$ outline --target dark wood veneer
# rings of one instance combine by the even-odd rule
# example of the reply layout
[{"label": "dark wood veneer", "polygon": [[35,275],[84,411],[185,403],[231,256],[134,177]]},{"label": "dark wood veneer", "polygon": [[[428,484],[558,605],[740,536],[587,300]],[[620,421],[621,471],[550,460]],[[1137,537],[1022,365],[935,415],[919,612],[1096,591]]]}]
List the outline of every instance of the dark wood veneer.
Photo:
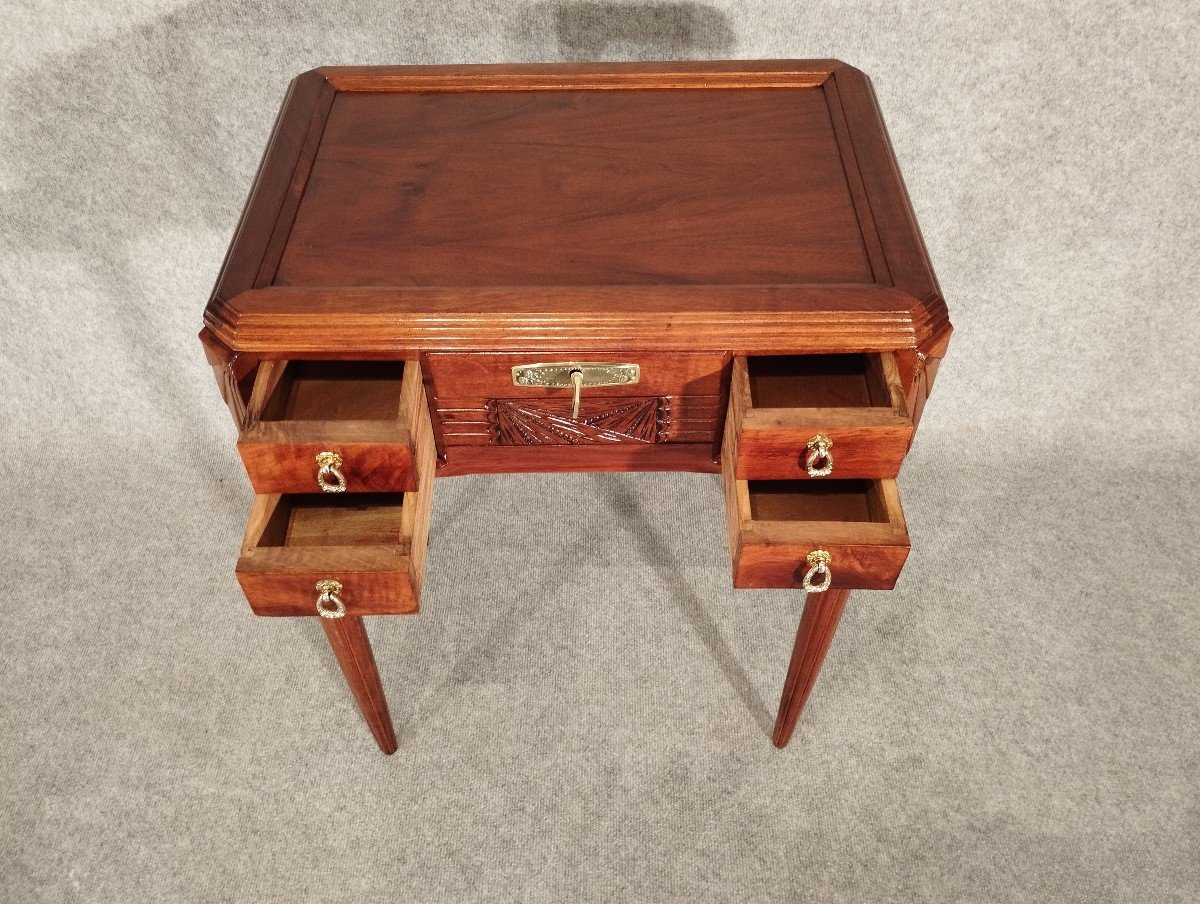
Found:
[{"label": "dark wood veneer", "polygon": [[[873,283],[872,272],[823,93],[811,90],[580,91],[459,92],[451,94],[339,93],[326,120],[322,143],[273,283],[278,286],[443,287],[705,284]],[[504,185],[504,191],[480,190],[483,185]],[[698,140],[698,126],[713,133]]]}]

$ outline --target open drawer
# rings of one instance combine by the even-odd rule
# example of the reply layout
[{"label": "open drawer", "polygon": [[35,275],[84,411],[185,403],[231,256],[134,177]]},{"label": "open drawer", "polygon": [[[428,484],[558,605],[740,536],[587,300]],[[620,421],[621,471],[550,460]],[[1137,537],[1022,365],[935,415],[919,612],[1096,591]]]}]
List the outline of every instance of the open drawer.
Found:
[{"label": "open drawer", "polygon": [[736,475],[739,479],[876,478],[896,476],[910,444],[913,431],[893,353],[735,357],[731,379],[729,415],[736,455]]},{"label": "open drawer", "polygon": [[403,493],[307,494],[264,494],[255,497],[237,567],[237,577],[253,611],[260,615],[297,616],[318,614],[318,582],[336,582],[332,593],[339,601],[324,599],[320,604],[327,616],[337,617],[339,605],[347,615],[416,613],[422,582],[435,477],[435,451],[428,410],[419,410],[413,435],[414,471],[421,476],[416,491]]},{"label": "open drawer", "polygon": [[254,490],[259,494],[369,492],[396,492],[416,489],[418,476],[414,467],[413,430],[417,418],[426,408],[418,363],[397,361],[354,362],[348,361],[263,361],[258,371],[237,446]]},{"label": "open drawer", "polygon": [[[840,589],[891,589],[895,584],[909,551],[909,539],[894,480],[739,480],[725,473],[727,515],[735,588],[802,588],[806,575],[816,563],[814,553],[827,553],[828,587]],[[810,575],[811,583],[824,584],[824,573]]]},{"label": "open drawer", "polygon": [[334,593],[343,602],[346,615],[411,613],[417,611],[420,580],[418,561],[413,555],[412,518],[405,513],[405,494],[317,495],[264,495],[256,497],[237,569],[237,576],[252,609],[259,615],[317,615],[318,581],[332,581],[341,586]]}]

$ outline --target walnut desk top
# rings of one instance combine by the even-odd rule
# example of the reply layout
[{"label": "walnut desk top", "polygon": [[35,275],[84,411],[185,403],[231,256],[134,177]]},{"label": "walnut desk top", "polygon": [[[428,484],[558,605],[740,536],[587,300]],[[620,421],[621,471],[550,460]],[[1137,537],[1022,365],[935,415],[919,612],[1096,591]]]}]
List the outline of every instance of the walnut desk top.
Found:
[{"label": "walnut desk top", "polygon": [[257,494],[237,572],[253,610],[263,615],[319,615],[381,748],[396,746],[361,616],[416,612],[434,477],[496,471],[689,470],[724,474],[734,586],[811,588],[774,740],[786,744],[850,589],[893,585],[909,547],[895,481],[949,339],[950,323],[869,82],[861,72],[836,61],[759,62],[326,68],[303,74],[292,83],[204,318],[202,341],[239,430],[239,450]]}]

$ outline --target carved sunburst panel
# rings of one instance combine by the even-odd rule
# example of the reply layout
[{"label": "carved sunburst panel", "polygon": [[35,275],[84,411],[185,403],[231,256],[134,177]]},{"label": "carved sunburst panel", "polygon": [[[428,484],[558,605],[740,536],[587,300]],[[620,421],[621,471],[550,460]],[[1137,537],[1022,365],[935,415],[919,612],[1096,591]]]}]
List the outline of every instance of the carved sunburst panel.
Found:
[{"label": "carved sunburst panel", "polygon": [[633,399],[585,398],[581,400],[579,418],[571,419],[571,400],[492,399],[488,404],[489,417],[494,433],[494,441],[500,445],[566,445],[620,443],[654,443],[660,441],[667,429],[666,406],[660,398]]}]

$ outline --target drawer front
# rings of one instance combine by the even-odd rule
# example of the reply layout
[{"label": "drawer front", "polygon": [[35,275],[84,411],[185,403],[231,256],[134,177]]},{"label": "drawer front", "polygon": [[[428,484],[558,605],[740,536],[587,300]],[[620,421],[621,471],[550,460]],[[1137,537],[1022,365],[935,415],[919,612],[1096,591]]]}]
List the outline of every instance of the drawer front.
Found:
[{"label": "drawer front", "polygon": [[348,493],[265,494],[256,496],[237,567],[237,576],[253,612],[261,615],[284,616],[318,615],[318,582],[335,581],[341,588],[336,594],[347,615],[416,613],[421,590],[434,483],[435,452],[428,410],[419,410],[413,437],[413,472],[421,477],[414,492]]},{"label": "drawer front", "polygon": [[342,585],[338,595],[348,615],[411,614],[418,611],[418,594],[413,584],[410,558],[395,551],[381,550],[365,553],[360,549],[331,547],[322,550],[306,552],[302,555],[263,555],[239,564],[237,578],[252,609],[257,615],[278,616],[317,616],[318,582],[332,580]]},{"label": "drawer front", "polygon": [[431,354],[425,359],[437,396],[449,398],[558,398],[570,396],[570,388],[565,389],[514,384],[512,367],[551,361],[609,362],[639,364],[640,370],[639,381],[634,384],[594,389],[594,393],[609,396],[651,396],[720,395],[721,372],[725,361],[724,353],[673,353],[629,351],[625,352],[575,350],[553,354],[549,359],[544,352],[524,353],[447,353]]},{"label": "drawer front", "polygon": [[415,362],[265,362],[260,367],[247,409],[246,424],[239,435],[238,450],[252,485],[258,494],[283,494],[321,492],[383,492],[416,490],[418,478],[414,464],[413,428],[425,405],[419,367]]},{"label": "drawer front", "polygon": [[[889,479],[869,480],[740,480],[735,474],[735,426],[728,422],[722,465],[734,587],[741,588],[775,588],[802,589],[805,577],[812,567],[809,556],[819,550],[829,554],[830,587],[838,589],[890,589],[894,586],[909,552],[910,544],[895,482]],[[814,574],[812,583],[820,583],[824,578]]]},{"label": "drawer front", "polygon": [[811,479],[896,477],[911,442],[913,426],[905,405],[893,354],[799,356],[776,359],[735,358],[731,377],[729,417],[736,429],[736,476],[741,479]]},{"label": "drawer front", "polygon": [[426,361],[443,443],[453,459],[453,447],[484,446],[572,446],[662,443],[714,443],[722,409],[722,371],[725,359],[722,353],[595,353],[582,350],[555,355],[553,361],[632,363],[640,365],[640,378],[637,384],[583,388],[578,419],[571,418],[572,388],[514,385],[512,367],[548,361],[544,354],[432,354]]},{"label": "drawer front", "polygon": [[897,582],[910,548],[907,538],[875,529],[839,530],[834,526],[814,522],[805,526],[761,524],[741,530],[733,558],[733,587],[738,588],[770,588],[803,589],[804,576],[809,569],[808,555],[821,549],[830,554],[831,589],[892,589]]},{"label": "drawer front", "polygon": [[[413,464],[412,450],[407,431],[399,431],[390,425],[383,429],[376,422],[349,422],[343,423],[281,426],[264,422],[247,429],[238,442],[238,451],[255,492],[265,494],[323,492],[323,486],[345,485],[343,492],[385,492],[415,489],[417,476]],[[332,470],[323,471],[318,457],[331,452],[341,461]]]}]

